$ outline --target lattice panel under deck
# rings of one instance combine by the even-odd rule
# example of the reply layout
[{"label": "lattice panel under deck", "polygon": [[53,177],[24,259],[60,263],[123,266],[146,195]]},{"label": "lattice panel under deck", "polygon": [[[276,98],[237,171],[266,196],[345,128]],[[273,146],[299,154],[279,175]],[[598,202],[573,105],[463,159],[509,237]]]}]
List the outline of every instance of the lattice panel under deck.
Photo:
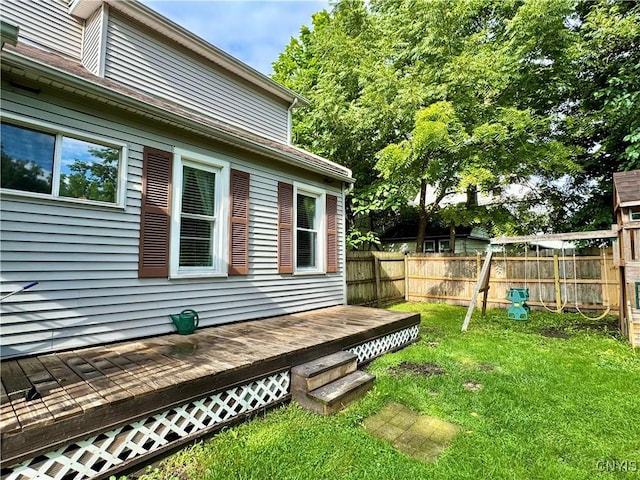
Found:
[{"label": "lattice panel under deck", "polygon": [[418,325],[401,330],[354,347],[347,350],[358,356],[358,363],[368,361],[384,353],[394,349],[411,341],[417,338],[419,330]]},{"label": "lattice panel under deck", "polygon": [[150,453],[178,439],[209,428],[238,416],[261,408],[285,398],[289,394],[290,374],[288,370],[210,396],[163,412],[145,419],[75,443],[26,461],[13,467],[3,479],[12,480],[40,479],[45,480],[78,480],[92,477],[110,470],[122,463],[138,456]]}]

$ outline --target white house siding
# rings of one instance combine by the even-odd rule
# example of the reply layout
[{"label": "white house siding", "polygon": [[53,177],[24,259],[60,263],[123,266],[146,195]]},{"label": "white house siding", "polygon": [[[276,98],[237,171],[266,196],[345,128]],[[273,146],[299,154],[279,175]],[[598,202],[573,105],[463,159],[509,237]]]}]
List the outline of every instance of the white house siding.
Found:
[{"label": "white house siding", "polygon": [[20,27],[19,32],[19,40],[39,45],[49,50],[77,59],[81,58],[83,22],[74,18],[68,14],[68,0],[2,0],[0,11],[3,20]]},{"label": "white house siding", "polygon": [[88,71],[96,75],[101,75],[102,54],[103,24],[106,13],[106,6],[99,8],[86,20],[82,44],[82,63]]},{"label": "white house siding", "polygon": [[[489,240],[484,240],[472,238],[467,238],[459,240],[456,240],[456,253],[465,254],[471,254],[482,253],[486,252],[489,244]],[[460,245],[457,244],[460,243]]]},{"label": "white house siding", "polygon": [[[482,253],[486,251],[489,242],[485,240],[466,238],[457,238],[455,244],[455,254],[471,254]],[[401,241],[389,242],[387,241],[383,243],[383,249],[387,251],[410,253],[416,251],[416,240],[412,241]],[[443,238],[439,239],[435,239],[436,243],[439,241],[448,241],[448,238]]]},{"label": "white house siding", "polygon": [[287,142],[288,115],[285,103],[260,93],[248,84],[230,76],[211,63],[206,64],[197,60],[184,51],[163,43],[154,36],[140,31],[138,26],[132,26],[123,18],[111,12],[109,18],[106,52],[105,77],[209,115],[219,120],[283,142]]},{"label": "white house siding", "polygon": [[[126,210],[83,207],[58,201],[37,201],[6,195],[2,196],[0,278],[2,292],[9,292],[31,281],[40,282],[36,287],[11,297],[2,303],[2,357],[9,357],[160,334],[175,331],[168,315],[188,307],[197,309],[203,326],[319,308],[343,303],[343,257],[337,274],[309,276],[278,275],[276,254],[276,206],[278,181],[301,181],[327,189],[321,178],[302,179],[284,166],[282,170],[275,161],[255,159],[234,152],[231,167],[250,172],[250,254],[249,275],[223,278],[169,280],[165,279],[138,279],[137,270],[143,145],[172,151],[173,145],[212,152],[211,141],[178,136],[177,130],[171,131],[129,118],[126,122],[114,113],[103,110],[90,111],[88,106],[71,103],[70,97],[45,99],[44,94],[27,96],[3,90],[3,110],[124,142],[128,145],[128,177]],[[336,182],[327,191],[339,197],[339,212],[344,211],[339,187]],[[340,221],[340,248],[345,231]]]}]

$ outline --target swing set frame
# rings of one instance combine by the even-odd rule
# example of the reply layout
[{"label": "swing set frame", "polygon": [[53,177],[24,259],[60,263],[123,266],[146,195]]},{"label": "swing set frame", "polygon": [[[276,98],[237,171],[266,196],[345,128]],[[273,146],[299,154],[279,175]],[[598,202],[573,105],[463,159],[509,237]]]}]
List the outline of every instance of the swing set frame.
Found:
[{"label": "swing set frame", "polygon": [[[550,234],[504,237],[491,238],[488,251],[477,281],[462,327],[463,332],[467,330],[480,293],[483,293],[482,310],[482,315],[485,316],[488,296],[491,267],[491,262],[493,255],[492,247],[518,243],[530,243],[542,241],[570,241],[608,239],[617,240],[618,236],[618,230],[617,225],[612,225],[612,230],[602,230],[587,232],[574,232]],[[603,318],[610,312],[611,300],[612,299],[608,298],[608,306],[604,313],[593,319],[596,320]],[[575,253],[574,255],[574,287],[577,292],[577,286],[575,276]],[[579,309],[576,301],[576,308],[578,312],[585,316]],[[565,296],[565,302],[562,308],[566,307],[567,301],[567,296]],[[556,292],[556,297],[561,293]],[[557,303],[561,302],[557,297]],[[538,270],[538,281],[540,276]],[[566,282],[566,271],[565,273],[565,284]],[[551,311],[558,311],[549,309]]]}]

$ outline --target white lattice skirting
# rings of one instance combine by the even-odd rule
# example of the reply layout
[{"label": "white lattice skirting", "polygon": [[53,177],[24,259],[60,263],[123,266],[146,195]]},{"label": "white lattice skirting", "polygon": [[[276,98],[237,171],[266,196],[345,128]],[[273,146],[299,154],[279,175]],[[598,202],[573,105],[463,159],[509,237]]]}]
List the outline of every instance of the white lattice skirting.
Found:
[{"label": "white lattice skirting", "polygon": [[370,360],[384,353],[399,347],[411,341],[415,340],[418,336],[419,331],[418,325],[404,329],[362,344],[347,350],[358,356],[358,363],[362,363]]},{"label": "white lattice skirting", "polygon": [[[20,463],[5,471],[2,480],[79,480],[93,477],[115,469],[120,465],[137,457],[149,454],[182,438],[207,430],[241,415],[255,411],[282,400],[290,393],[290,371],[284,371],[279,373],[170,409],[147,418],[63,447]],[[417,325],[387,335],[348,349],[357,355],[360,363],[367,361],[416,339],[418,335]]]},{"label": "white lattice skirting", "polygon": [[38,479],[47,480],[77,480],[94,477],[138,456],[150,453],[176,440],[213,427],[240,415],[252,412],[285,398],[289,394],[290,374],[288,370],[183,405],[70,445],[26,461],[12,468],[10,473],[4,478],[8,480]]}]

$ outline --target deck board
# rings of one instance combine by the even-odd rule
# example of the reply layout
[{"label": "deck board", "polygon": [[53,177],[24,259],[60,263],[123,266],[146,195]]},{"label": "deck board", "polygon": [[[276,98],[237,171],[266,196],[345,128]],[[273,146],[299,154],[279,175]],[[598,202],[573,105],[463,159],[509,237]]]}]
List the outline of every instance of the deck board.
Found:
[{"label": "deck board", "polygon": [[[42,453],[69,440],[80,439],[185,403],[236,385],[271,374],[419,323],[419,315],[349,306],[333,307],[239,323],[200,328],[193,334],[187,336],[172,334],[2,362],[1,378],[3,387],[0,413],[1,449],[3,464]],[[43,397],[28,402],[24,396],[34,386]]]},{"label": "deck board", "polygon": [[43,365],[56,380],[61,387],[73,398],[83,411],[96,407],[108,401],[79,376],[65,363],[56,354],[49,354],[38,357]]},{"label": "deck board", "polygon": [[3,432],[12,433],[20,430],[21,426],[13,408],[12,404],[9,400],[8,396],[4,395],[0,401],[0,430]]},{"label": "deck board", "polygon": [[7,362],[2,364],[2,369],[1,373],[2,377],[2,382],[6,390],[6,393],[10,400],[23,396],[27,393],[32,386],[17,361],[15,362]]},{"label": "deck board", "polygon": [[116,356],[110,352],[101,353],[93,351],[84,353],[80,356],[103,375],[131,396],[138,396],[146,394],[153,389],[144,378],[138,375],[139,369],[135,364],[128,362],[124,365],[116,360]]},{"label": "deck board", "polygon": [[59,353],[59,358],[65,362],[80,378],[88,384],[103,397],[109,402],[117,402],[131,397],[132,395],[127,392],[107,376],[103,375],[100,371],[75,352]]},{"label": "deck board", "polygon": [[34,357],[18,360],[18,362],[28,379],[41,397],[44,404],[56,421],[57,420],[83,412],[81,407],[69,393],[58,382],[39,359]]}]

